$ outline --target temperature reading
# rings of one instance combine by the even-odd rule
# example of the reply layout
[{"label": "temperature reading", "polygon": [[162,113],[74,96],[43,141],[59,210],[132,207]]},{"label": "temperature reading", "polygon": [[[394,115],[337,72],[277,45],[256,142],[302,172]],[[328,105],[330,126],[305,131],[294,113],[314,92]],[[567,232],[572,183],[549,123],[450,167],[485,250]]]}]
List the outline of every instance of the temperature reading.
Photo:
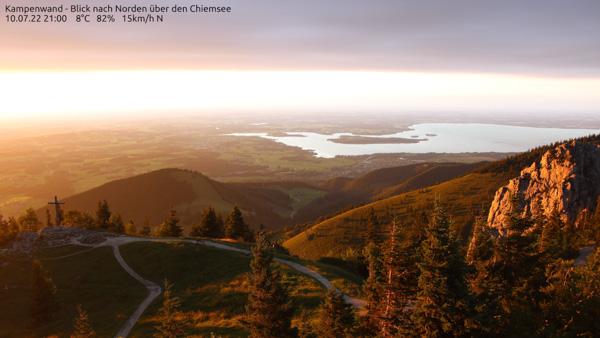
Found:
[{"label": "temperature reading", "polygon": [[[42,6],[15,6],[5,5],[6,22],[11,23],[62,23],[70,20],[79,23],[116,23],[118,18],[118,23],[137,24],[145,24],[162,23],[176,15],[195,15],[212,16],[232,12],[231,7],[217,7],[194,4],[186,6],[175,5],[171,6],[147,5],[134,4],[125,5],[115,4],[116,5],[107,4],[103,5],[89,4]],[[35,0],[18,0],[26,2]]]}]

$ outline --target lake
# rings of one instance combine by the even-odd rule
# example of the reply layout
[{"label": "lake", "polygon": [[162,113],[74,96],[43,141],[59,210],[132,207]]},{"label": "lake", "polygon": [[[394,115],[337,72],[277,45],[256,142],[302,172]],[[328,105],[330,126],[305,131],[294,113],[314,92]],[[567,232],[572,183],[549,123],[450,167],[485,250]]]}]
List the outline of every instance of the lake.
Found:
[{"label": "lake", "polygon": [[[310,132],[288,132],[286,136],[270,136],[266,133],[236,133],[231,135],[242,137],[260,137],[314,152],[316,157],[330,158],[340,155],[366,155],[378,153],[427,153],[431,152],[440,153],[489,152],[521,152],[529,149],[559,141],[600,133],[599,129],[580,129],[540,128],[487,124],[425,123],[410,126],[410,130],[388,135],[356,135],[349,133],[338,133],[326,135]],[[359,136],[363,138],[402,138],[412,140],[424,140],[416,143],[355,144],[337,143],[331,140],[339,140],[343,136]]]}]

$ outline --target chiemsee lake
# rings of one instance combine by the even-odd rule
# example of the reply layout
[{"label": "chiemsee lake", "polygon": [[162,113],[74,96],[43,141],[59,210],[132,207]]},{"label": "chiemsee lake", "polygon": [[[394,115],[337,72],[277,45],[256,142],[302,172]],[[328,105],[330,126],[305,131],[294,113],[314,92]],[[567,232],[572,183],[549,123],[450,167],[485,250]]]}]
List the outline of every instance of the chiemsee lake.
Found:
[{"label": "chiemsee lake", "polygon": [[[364,155],[379,153],[454,153],[477,152],[522,152],[540,146],[574,138],[600,133],[600,129],[582,129],[542,128],[486,124],[426,123],[409,126],[410,130],[388,135],[357,135],[349,133],[337,133],[329,135],[325,135],[312,132],[289,132],[284,136],[271,136],[266,133],[237,133],[228,135],[244,137],[260,137],[307,150],[313,151],[317,157],[330,158],[337,156]],[[359,137],[364,141],[376,142],[376,138],[391,139],[405,139],[413,143],[387,143],[351,144],[338,142],[350,136]]]}]

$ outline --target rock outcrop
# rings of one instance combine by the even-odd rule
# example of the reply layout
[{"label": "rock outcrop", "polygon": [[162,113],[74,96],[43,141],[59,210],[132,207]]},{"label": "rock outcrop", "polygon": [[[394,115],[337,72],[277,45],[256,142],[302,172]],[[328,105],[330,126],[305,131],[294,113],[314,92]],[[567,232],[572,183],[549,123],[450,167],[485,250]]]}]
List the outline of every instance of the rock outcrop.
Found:
[{"label": "rock outcrop", "polygon": [[33,257],[33,253],[40,247],[54,247],[69,244],[71,244],[73,239],[77,239],[80,243],[87,244],[101,244],[109,238],[117,237],[121,235],[108,232],[100,232],[89,230],[82,228],[58,226],[60,227],[46,227],[40,232],[26,232],[20,233],[18,237],[4,249],[0,248],[0,255],[7,255]]},{"label": "rock outcrop", "polygon": [[533,216],[541,213],[548,215],[556,208],[560,214],[563,221],[569,220],[575,222],[580,211],[586,209],[591,211],[595,210],[600,192],[600,146],[593,144],[587,144],[575,142],[567,143],[545,153],[539,165],[535,163],[530,167],[523,170],[520,176],[511,180],[508,185],[501,188],[497,191],[488,216],[488,223],[496,235],[502,236],[507,233],[503,223],[507,214],[512,211],[510,196],[517,194],[521,200],[524,215]]}]

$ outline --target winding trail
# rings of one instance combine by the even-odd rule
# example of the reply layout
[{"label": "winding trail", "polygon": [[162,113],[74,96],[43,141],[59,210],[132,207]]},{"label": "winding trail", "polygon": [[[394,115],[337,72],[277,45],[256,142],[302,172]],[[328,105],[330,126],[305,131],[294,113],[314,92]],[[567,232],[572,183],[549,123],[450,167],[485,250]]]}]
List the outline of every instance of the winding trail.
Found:
[{"label": "winding trail", "polygon": [[[162,290],[160,286],[152,282],[145,279],[135,272],[124,260],[120,253],[119,248],[120,245],[134,242],[187,242],[201,245],[210,246],[221,249],[238,252],[244,255],[249,256],[253,254],[250,250],[242,249],[206,240],[177,239],[160,238],[162,239],[123,236],[110,238],[99,244],[87,244],[79,242],[79,238],[73,238],[70,244],[92,247],[91,249],[98,247],[111,246],[113,250],[113,254],[124,270],[141,283],[148,289],[149,294],[133,313],[115,336],[115,338],[127,336],[138,320],[149,305],[155,299],[161,294]],[[328,289],[332,286],[331,282],[326,278],[320,274],[300,264],[287,260],[274,257],[273,261],[279,263],[284,264],[315,279]],[[361,299],[351,297],[344,294],[344,298],[346,302],[356,307],[361,308],[365,306],[365,301]],[[88,249],[74,254],[56,258],[55,259],[76,255],[85,252],[89,251]],[[337,292],[342,292],[337,288],[335,288]]]},{"label": "winding trail", "polygon": [[127,272],[133,277],[144,285],[149,290],[149,294],[133,313],[115,336],[116,337],[126,337],[129,333],[150,303],[161,294],[162,290],[160,286],[143,278],[127,265],[120,253],[119,246],[115,245],[113,247],[113,253],[120,264],[124,269]]}]

